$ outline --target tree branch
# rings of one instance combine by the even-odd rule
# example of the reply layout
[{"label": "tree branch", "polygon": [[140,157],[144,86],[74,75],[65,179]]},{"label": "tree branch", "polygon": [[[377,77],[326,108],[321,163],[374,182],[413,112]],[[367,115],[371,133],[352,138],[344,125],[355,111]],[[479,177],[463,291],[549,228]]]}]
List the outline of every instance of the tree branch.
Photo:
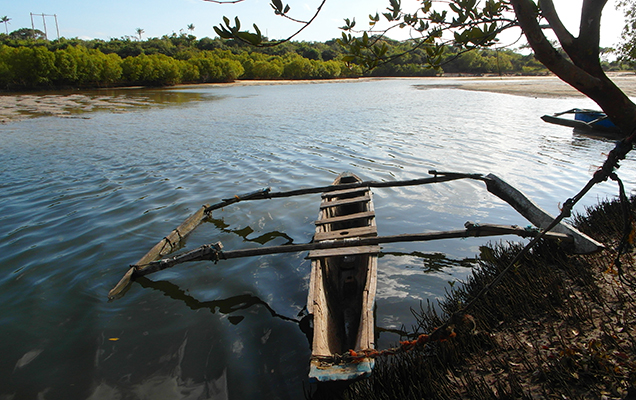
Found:
[{"label": "tree branch", "polygon": [[[530,46],[533,50],[537,59],[560,78],[571,85],[575,84],[567,79],[572,75],[576,75],[572,81],[577,81],[586,80],[592,78],[589,74],[577,67],[567,60],[556,50],[545,36],[538,22],[539,11],[534,3],[530,0],[510,0],[520,25]],[[571,74],[574,70],[575,74]]]},{"label": "tree branch", "polygon": [[557,14],[552,0],[539,0],[539,6],[541,9],[543,17],[547,20],[550,26],[557,37],[559,41],[563,46],[572,44],[574,42],[575,38],[565,27]]},{"label": "tree branch", "polygon": [[[539,24],[537,7],[532,0],[510,0],[520,25],[537,59],[562,80],[597,103],[607,114],[614,123],[627,135],[633,130],[636,123],[636,108],[629,98],[607,77],[600,66],[600,62],[598,58],[598,36],[600,13],[607,0],[584,0],[582,11],[582,25],[581,33],[571,46],[564,46],[564,50],[570,55],[572,61],[567,60],[552,46],[543,33]],[[584,40],[592,40],[592,44]]]},{"label": "tree branch", "polygon": [[[286,15],[288,8],[283,11],[277,12],[275,13],[295,22],[303,24],[303,26],[290,36],[285,39],[282,39],[277,41],[264,43],[263,38],[260,31],[256,25],[253,26],[256,30],[256,34],[246,31],[240,31],[240,23],[237,16],[235,19],[235,26],[231,27],[228,19],[224,16],[224,21],[227,27],[227,28],[222,25],[214,28],[217,34],[222,38],[227,39],[231,38],[256,47],[273,47],[292,40],[296,36],[302,32],[306,28],[316,19],[327,0],[323,0],[317,8],[315,13],[309,21],[303,21],[297,20]],[[225,3],[240,2],[245,0],[204,0],[217,3]]]},{"label": "tree branch", "polygon": [[600,24],[602,11],[608,0],[583,0],[580,24],[579,40],[587,45],[585,46],[594,52],[594,56],[598,59],[600,42]]}]

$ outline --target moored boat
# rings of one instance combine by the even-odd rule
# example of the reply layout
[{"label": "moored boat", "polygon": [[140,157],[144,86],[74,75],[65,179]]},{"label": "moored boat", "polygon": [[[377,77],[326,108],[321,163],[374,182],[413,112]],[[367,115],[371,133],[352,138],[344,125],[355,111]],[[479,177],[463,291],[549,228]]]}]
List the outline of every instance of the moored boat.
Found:
[{"label": "moored boat", "polygon": [[[604,112],[600,111],[575,108],[573,109],[551,115],[545,115],[541,117],[542,120],[549,123],[570,127],[584,131],[590,131],[608,133],[620,133],[620,129],[612,122]],[[563,115],[567,115],[572,114],[575,118],[564,118]]]},{"label": "moored boat", "polygon": [[[381,247],[373,245],[337,248],[310,251],[308,256],[312,261],[307,308],[310,315],[313,315],[313,334],[309,376],[310,380],[320,382],[353,379],[370,375],[374,364],[373,358],[363,358],[354,362],[343,361],[338,356],[351,350],[357,351],[372,350],[375,344],[373,311],[377,279],[377,256]],[[377,236],[377,230],[372,195],[369,186],[323,193],[313,242],[352,240],[356,238]],[[362,182],[356,175],[346,173],[338,176],[333,185]]]},{"label": "moored boat", "polygon": [[[184,263],[206,260],[216,262],[237,258],[309,251],[308,258],[312,260],[307,307],[309,315],[299,323],[303,332],[309,336],[312,347],[310,360],[309,377],[312,382],[324,382],[356,379],[369,376],[374,366],[374,357],[383,354],[375,349],[375,336],[374,309],[377,279],[379,244],[506,235],[553,238],[579,254],[592,253],[604,248],[602,244],[562,222],[542,233],[538,229],[468,222],[458,230],[378,236],[371,188],[420,185],[447,182],[460,179],[470,179],[484,182],[488,191],[506,202],[540,229],[548,226],[555,218],[541,209],[522,193],[493,174],[470,174],[430,170],[431,177],[390,182],[361,181],[356,175],[348,173],[339,175],[332,185],[275,192],[269,188],[230,197],[211,205],[204,205],[158,243],[135,264],[131,265],[118,283],[108,294],[109,301],[122,297],[135,279]],[[312,242],[307,243],[254,247],[226,251],[220,242],[206,244],[173,257],[163,258],[177,248],[186,235],[211,216],[211,212],[241,201],[281,198],[322,193],[319,216],[315,223],[315,234]],[[310,318],[313,322],[313,329],[303,329]]]}]

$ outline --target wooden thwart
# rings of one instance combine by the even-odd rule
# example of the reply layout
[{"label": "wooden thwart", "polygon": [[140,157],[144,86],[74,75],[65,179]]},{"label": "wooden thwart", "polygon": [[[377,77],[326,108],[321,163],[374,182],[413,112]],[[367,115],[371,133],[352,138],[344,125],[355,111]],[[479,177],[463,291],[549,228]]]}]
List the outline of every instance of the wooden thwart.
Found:
[{"label": "wooden thwart", "polygon": [[376,245],[370,246],[359,246],[338,248],[330,249],[316,250],[310,251],[307,258],[313,259],[318,258],[330,257],[347,256],[367,254],[378,254],[380,251],[380,246]]},{"label": "wooden thwart", "polygon": [[364,227],[359,227],[339,230],[335,231],[321,232],[317,232],[314,236],[314,241],[318,242],[326,240],[333,240],[338,239],[358,237],[377,236],[377,226],[362,226]]},{"label": "wooden thwart", "polygon": [[332,207],[337,207],[345,205],[360,203],[370,201],[370,197],[368,193],[364,194],[366,195],[356,197],[343,199],[339,200],[329,201],[325,201],[321,202],[320,209]]},{"label": "wooden thwart", "polygon": [[341,196],[346,195],[363,192],[368,192],[369,188],[365,186],[364,187],[360,187],[349,189],[347,189],[337,190],[325,193],[322,194],[321,197],[324,198],[338,197]]},{"label": "wooden thwart", "polygon": [[371,218],[375,216],[375,213],[372,211],[362,212],[338,217],[326,218],[321,220],[315,221],[315,225],[321,225],[340,222],[353,220],[358,219],[367,218]]}]

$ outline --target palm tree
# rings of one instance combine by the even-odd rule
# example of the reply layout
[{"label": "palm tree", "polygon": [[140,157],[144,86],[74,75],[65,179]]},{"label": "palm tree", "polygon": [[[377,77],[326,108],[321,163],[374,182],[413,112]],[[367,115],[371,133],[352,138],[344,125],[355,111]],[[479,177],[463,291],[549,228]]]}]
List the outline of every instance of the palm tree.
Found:
[{"label": "palm tree", "polygon": [[142,30],[144,29],[138,28],[136,29],[136,33],[137,33],[139,37],[139,41],[143,40],[142,39],[142,34],[146,31]]},{"label": "palm tree", "polygon": [[5,29],[7,36],[8,34],[8,24],[11,19],[6,16],[4,16],[0,19],[0,23],[4,23],[5,25]]},{"label": "palm tree", "polygon": [[187,24],[187,29],[192,32],[196,29],[195,28],[194,24],[189,24],[188,26]]}]

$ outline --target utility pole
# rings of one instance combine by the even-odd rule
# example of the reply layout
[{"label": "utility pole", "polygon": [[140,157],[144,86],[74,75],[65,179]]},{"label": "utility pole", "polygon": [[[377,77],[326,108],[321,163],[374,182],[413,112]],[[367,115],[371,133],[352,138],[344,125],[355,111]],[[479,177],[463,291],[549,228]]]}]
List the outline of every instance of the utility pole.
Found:
[{"label": "utility pole", "polygon": [[44,29],[45,39],[48,40],[48,34],[47,30],[45,17],[54,17],[55,21],[56,28],[57,34],[57,38],[59,41],[60,37],[59,32],[59,28],[56,14],[51,15],[45,14],[44,13],[38,14],[30,13],[31,17],[32,29],[32,35],[35,39],[35,29],[34,25],[33,18],[34,15],[38,16],[42,16]]}]

